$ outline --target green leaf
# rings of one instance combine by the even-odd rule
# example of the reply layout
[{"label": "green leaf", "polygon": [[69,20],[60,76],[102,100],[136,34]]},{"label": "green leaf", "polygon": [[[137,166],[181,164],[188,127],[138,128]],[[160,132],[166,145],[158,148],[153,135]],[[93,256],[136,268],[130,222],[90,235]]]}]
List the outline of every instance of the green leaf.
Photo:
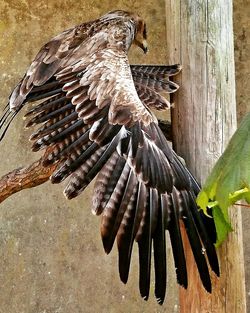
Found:
[{"label": "green leaf", "polygon": [[245,187],[245,188],[235,191],[234,193],[229,195],[229,197],[231,204],[235,204],[234,203],[243,199],[244,199],[248,202],[249,202],[248,199],[250,199],[250,191],[249,189]]},{"label": "green leaf", "polygon": [[207,179],[200,193],[197,198],[197,203],[204,211],[206,206],[208,206],[211,201],[217,201],[218,205],[212,207],[216,228],[218,238],[217,245],[221,243],[226,237],[231,228],[228,213],[228,207],[240,199],[245,199],[248,203],[250,200],[250,113],[248,113],[231,139],[225,151],[215,165],[211,173]]},{"label": "green leaf", "polygon": [[197,197],[196,201],[199,206],[204,212],[206,215],[207,209],[207,208],[209,200],[207,193],[205,191],[201,190]]},{"label": "green leaf", "polygon": [[222,212],[219,206],[218,205],[212,208],[213,215],[214,221],[215,219],[215,224],[217,236],[216,247],[217,247],[222,244],[222,242],[226,239],[229,232],[233,230],[230,224],[226,221]]},{"label": "green leaf", "polygon": [[244,198],[248,204],[249,203],[250,203],[250,191],[244,194]]}]

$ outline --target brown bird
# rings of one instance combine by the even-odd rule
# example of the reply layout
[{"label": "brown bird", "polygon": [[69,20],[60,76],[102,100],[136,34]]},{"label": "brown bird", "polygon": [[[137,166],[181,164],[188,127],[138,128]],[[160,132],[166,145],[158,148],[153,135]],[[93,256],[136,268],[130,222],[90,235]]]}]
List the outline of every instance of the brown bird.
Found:
[{"label": "brown bird", "polygon": [[157,119],[150,109],[168,109],[170,105],[160,92],[174,93],[179,87],[168,79],[180,71],[180,65],[164,66],[129,65],[127,54],[132,43],[139,46],[143,51],[147,52],[147,34],[145,21],[136,14],[118,10],[106,14],[98,19],[67,30],[55,37],[41,48],[23,78],[13,91],[0,123],[3,138],[11,122],[24,105],[31,102],[38,101],[35,107],[28,111],[29,120],[27,126],[41,125],[31,136],[33,151],[51,147],[51,152],[44,161],[44,167],[56,162],[56,169],[50,178],[52,183],[59,183],[68,177],[68,183],[64,191],[65,196],[70,199],[79,195],[96,176],[93,200],[93,214],[102,215],[101,226],[101,236],[106,253],[110,252],[116,238],[119,254],[119,271],[121,280],[126,283],[128,278],[132,248],[135,240],[139,245],[139,286],[141,295],[145,300],[149,297],[150,281],[151,255],[153,249],[155,274],[155,295],[160,305],[164,301],[166,289],[166,253],[165,230],[169,230],[178,283],[186,288],[188,284],[186,263],[180,228],[180,220],[184,224],[202,282],[206,290],[211,292],[211,283],[208,266],[219,276],[219,265],[214,245],[215,237],[214,222],[199,211],[195,201],[196,196],[199,191],[199,185],[171,148],[159,127]]}]

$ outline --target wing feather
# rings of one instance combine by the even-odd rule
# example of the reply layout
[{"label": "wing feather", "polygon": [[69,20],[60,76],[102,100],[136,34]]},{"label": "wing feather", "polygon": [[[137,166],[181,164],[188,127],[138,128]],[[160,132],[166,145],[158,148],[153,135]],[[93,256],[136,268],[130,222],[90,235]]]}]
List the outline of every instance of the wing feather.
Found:
[{"label": "wing feather", "polygon": [[101,214],[106,206],[108,201],[110,198],[114,190],[121,175],[126,162],[126,160],[120,156],[116,151],[113,154],[103,167],[97,177],[95,184],[94,192],[95,196],[93,199],[93,208],[92,212],[97,215]]},{"label": "wing feather", "polygon": [[183,245],[181,233],[180,228],[180,210],[177,196],[177,192],[173,192],[167,199],[168,210],[170,211],[170,218],[168,224],[168,228],[172,247],[175,266],[177,279],[178,283],[186,289],[188,284],[187,273],[186,262]]},{"label": "wing feather", "polygon": [[180,194],[179,197],[182,201],[183,215],[182,221],[183,220],[185,227],[189,240],[193,253],[197,266],[203,285],[208,292],[211,292],[211,282],[208,269],[207,263],[205,257],[205,251],[201,243],[193,217],[190,212],[189,208],[189,204],[187,200],[183,195],[184,194]]},{"label": "wing feather", "polygon": [[157,226],[153,237],[154,260],[155,274],[155,295],[159,304],[163,304],[165,296],[166,292],[167,270],[166,257],[166,244],[165,231],[165,227],[164,208],[161,201],[161,203],[158,212]]},{"label": "wing feather", "polygon": [[136,203],[138,195],[140,191],[139,188],[138,181],[136,181],[134,187],[133,192],[121,221],[117,235],[117,243],[119,254],[119,271],[121,280],[125,283],[127,282],[129,273],[130,263],[131,256],[135,233],[135,226],[137,222],[139,212],[136,209]]}]

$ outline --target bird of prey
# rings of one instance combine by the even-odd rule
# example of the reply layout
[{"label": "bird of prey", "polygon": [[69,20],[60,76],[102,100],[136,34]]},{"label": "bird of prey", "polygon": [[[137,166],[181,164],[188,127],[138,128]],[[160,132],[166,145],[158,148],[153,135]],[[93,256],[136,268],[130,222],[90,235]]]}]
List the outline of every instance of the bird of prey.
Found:
[{"label": "bird of prey", "polygon": [[31,136],[33,151],[50,148],[50,152],[42,164],[46,167],[54,162],[57,166],[50,178],[52,183],[59,183],[68,178],[68,182],[63,194],[69,199],[77,197],[96,176],[92,212],[97,215],[101,215],[101,236],[106,254],[110,252],[116,239],[119,255],[119,272],[121,280],[126,283],[128,279],[133,242],[138,242],[139,252],[139,287],[142,298],[148,299],[150,286],[151,256],[154,255],[155,295],[161,305],[165,299],[167,274],[166,265],[166,243],[165,230],[169,231],[178,283],[186,288],[188,284],[187,271],[180,224],[184,224],[202,283],[207,291],[211,293],[211,284],[209,266],[219,277],[219,265],[214,245],[215,231],[213,220],[199,211],[195,201],[196,196],[199,191],[199,185],[169,145],[158,125],[158,121],[151,109],[169,109],[169,102],[163,97],[162,92],[174,93],[179,87],[168,78],[180,71],[179,65],[163,66],[129,65],[127,53],[133,43],[147,53],[147,34],[145,21],[136,14],[117,10],[108,13],[93,21],[87,22],[65,31],[52,39],[42,47],[22,79],[13,91],[0,123],[2,130],[1,140],[11,122],[25,104],[36,101],[36,105],[28,111],[28,127],[39,125]]}]

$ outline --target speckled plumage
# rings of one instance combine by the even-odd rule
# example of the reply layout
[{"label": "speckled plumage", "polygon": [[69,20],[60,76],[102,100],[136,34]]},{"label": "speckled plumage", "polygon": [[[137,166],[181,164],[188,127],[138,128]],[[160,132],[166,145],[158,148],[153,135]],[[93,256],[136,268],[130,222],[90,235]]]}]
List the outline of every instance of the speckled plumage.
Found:
[{"label": "speckled plumage", "polygon": [[160,129],[156,118],[149,108],[164,109],[171,107],[169,103],[163,96],[161,92],[174,93],[179,87],[169,80],[169,76],[177,74],[180,70],[180,66],[157,66],[129,65],[127,54],[132,42],[146,51],[146,24],[138,15],[122,11],[113,11],[94,21],[82,24],[70,29],[55,37],[42,47],[23,78],[13,91],[9,103],[11,113],[5,112],[0,122],[4,135],[10,122],[26,103],[36,101],[40,102],[26,114],[30,117],[26,127],[40,126],[31,137],[34,152],[49,147],[53,149],[44,162],[44,166],[57,162],[57,167],[51,178],[52,183],[58,183],[69,177],[64,193],[68,199],[78,196],[97,175],[93,199],[93,214],[102,214],[101,233],[105,252],[110,253],[116,237],[119,253],[119,269],[121,280],[126,283],[128,278],[131,254],[134,241],[138,241],[140,272],[139,284],[142,297],[147,300],[149,293],[152,244],[153,245],[155,270],[155,294],[159,303],[163,303],[166,291],[166,254],[165,229],[169,231],[173,251],[178,283],[187,288],[187,272],[180,230],[180,220],[184,222],[204,287],[211,292],[211,283],[206,259],[204,255],[205,248],[211,269],[219,276],[218,262],[213,242],[214,238],[209,237],[211,230],[206,227],[206,217],[199,212],[194,200],[198,186],[195,180],[170,147]]}]

